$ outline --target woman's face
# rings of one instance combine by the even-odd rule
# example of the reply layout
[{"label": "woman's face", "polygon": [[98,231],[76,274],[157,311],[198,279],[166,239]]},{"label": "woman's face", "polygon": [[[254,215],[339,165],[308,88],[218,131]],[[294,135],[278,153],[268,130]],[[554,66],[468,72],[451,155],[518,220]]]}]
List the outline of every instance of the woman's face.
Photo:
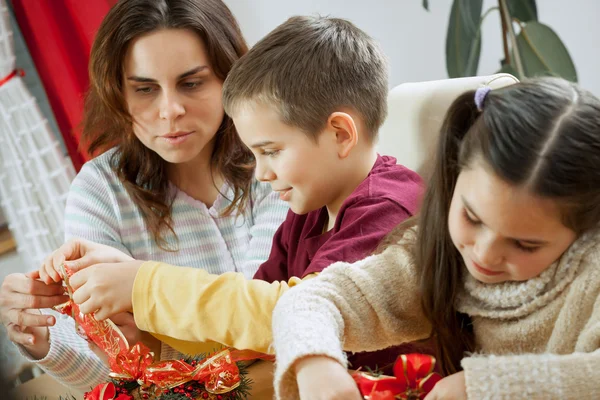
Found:
[{"label": "woman's face", "polygon": [[124,63],[124,93],[129,112],[133,119],[133,130],[136,136],[145,146],[154,151],[167,162],[178,164],[210,159],[214,143],[214,137],[223,120],[224,112],[221,101],[222,81],[214,73],[203,42],[194,31],[183,29],[161,29],[136,38],[130,44],[126,53]]},{"label": "woman's face", "polygon": [[507,281],[523,281],[536,277],[560,257],[576,239],[575,232],[563,225],[558,207],[552,200],[534,196],[526,189],[511,185],[489,171],[482,162],[474,162],[470,167],[462,169],[457,181],[450,209],[448,225],[452,241],[461,254],[468,270],[475,278],[485,283],[497,283]]}]

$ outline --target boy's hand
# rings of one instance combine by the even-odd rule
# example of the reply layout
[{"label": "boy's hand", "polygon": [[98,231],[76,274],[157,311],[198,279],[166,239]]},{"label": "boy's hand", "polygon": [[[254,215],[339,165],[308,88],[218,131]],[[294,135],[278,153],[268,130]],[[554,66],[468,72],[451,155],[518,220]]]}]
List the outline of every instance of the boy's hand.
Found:
[{"label": "boy's hand", "polygon": [[362,400],[362,397],[354,380],[350,375],[346,368],[331,358],[320,356],[309,356],[298,361],[295,366],[296,375],[300,398],[303,400]]},{"label": "boy's hand", "polygon": [[429,394],[425,398],[425,400],[466,400],[467,398],[465,376],[464,370],[460,372],[453,374],[444,378],[437,383]]},{"label": "boy's hand", "polygon": [[45,259],[39,271],[40,279],[47,284],[54,282],[60,282],[62,278],[59,273],[59,268],[62,263],[74,272],[92,265],[100,263],[110,263],[132,261],[133,258],[114,248],[106,245],[99,244],[83,239],[72,239],[64,244]]},{"label": "boy's hand", "polygon": [[132,293],[136,275],[143,261],[134,261],[106,264],[98,264],[81,270],[70,277],[70,284],[74,290],[73,299],[79,306],[81,312],[85,314],[94,313],[95,318],[100,321],[120,313],[132,310]]}]

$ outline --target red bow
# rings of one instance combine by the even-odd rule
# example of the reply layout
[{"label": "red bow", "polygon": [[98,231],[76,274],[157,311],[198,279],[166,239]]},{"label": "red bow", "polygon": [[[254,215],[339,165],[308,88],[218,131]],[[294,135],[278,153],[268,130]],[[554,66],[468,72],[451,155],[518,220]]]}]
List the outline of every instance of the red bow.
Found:
[{"label": "red bow", "polygon": [[117,394],[116,386],[112,383],[105,383],[97,386],[91,391],[84,395],[84,400],[133,400],[132,396],[123,393]]},{"label": "red bow", "polygon": [[423,399],[427,393],[431,391],[435,385],[442,377],[434,371],[436,361],[434,357],[416,353],[411,354],[401,355],[396,361],[394,367],[394,377],[386,376],[373,376],[363,372],[357,372],[352,375],[357,384],[361,393],[365,399],[374,400],[419,399]]},{"label": "red bow", "polygon": [[115,359],[110,359],[111,378],[124,381],[136,381],[145,388],[154,385],[160,388],[170,389],[191,381],[196,381],[204,385],[205,389],[210,393],[219,394],[230,392],[239,386],[241,379],[237,362],[258,359],[272,359],[272,356],[246,350],[243,351],[224,349],[210,356],[196,365],[192,365],[182,360],[169,360],[153,362],[153,356],[150,350],[142,343],[137,343],[130,350],[121,352]]},{"label": "red bow", "polygon": [[147,368],[153,363],[153,354],[148,347],[141,343],[137,343],[131,349],[122,351],[114,358],[109,358],[110,370],[111,370],[110,377],[121,380],[132,381],[137,381],[141,384],[145,384],[146,380],[145,376]]}]

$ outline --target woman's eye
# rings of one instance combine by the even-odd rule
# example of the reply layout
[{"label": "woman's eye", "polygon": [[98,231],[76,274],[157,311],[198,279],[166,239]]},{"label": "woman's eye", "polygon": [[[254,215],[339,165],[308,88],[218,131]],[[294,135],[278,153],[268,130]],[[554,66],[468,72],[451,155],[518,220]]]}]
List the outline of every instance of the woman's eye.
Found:
[{"label": "woman's eye", "polygon": [[148,94],[146,93],[151,93],[153,89],[150,87],[137,87],[135,91],[139,93]]},{"label": "woman's eye", "polygon": [[187,82],[183,83],[183,87],[186,89],[194,89],[199,87],[199,86],[203,83],[198,81],[195,81],[191,82]]}]

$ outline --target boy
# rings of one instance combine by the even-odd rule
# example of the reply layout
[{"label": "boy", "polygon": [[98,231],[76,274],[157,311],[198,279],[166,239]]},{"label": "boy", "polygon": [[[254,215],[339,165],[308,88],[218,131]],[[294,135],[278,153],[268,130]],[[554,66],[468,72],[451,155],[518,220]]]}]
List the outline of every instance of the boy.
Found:
[{"label": "boy", "polygon": [[[256,178],[269,183],[291,207],[287,218],[275,235],[269,259],[259,267],[253,280],[247,280],[241,273],[209,274],[202,270],[181,268],[155,262],[137,262],[117,264],[112,271],[105,270],[111,265],[102,265],[102,275],[116,281],[113,299],[120,299],[124,304],[110,306],[111,312],[133,309],[138,328],[154,333],[164,342],[188,354],[199,353],[202,348],[197,342],[215,341],[231,347],[268,352],[271,341],[271,314],[279,296],[291,286],[318,273],[336,261],[353,262],[368,256],[394,227],[416,212],[422,189],[421,181],[417,174],[397,164],[395,158],[379,156],[375,150],[377,132],[386,117],[388,84],[386,61],[378,46],[369,36],[349,22],[341,19],[314,17],[293,17],[274,30],[252,48],[232,69],[223,87],[223,103],[226,111],[233,119],[240,136],[256,157]],[[353,362],[353,366],[391,363],[398,351],[378,353]],[[90,284],[89,299],[82,306],[101,315],[111,293],[102,293],[103,301],[94,303],[95,294]],[[133,298],[116,291],[126,275],[132,277]]]}]

